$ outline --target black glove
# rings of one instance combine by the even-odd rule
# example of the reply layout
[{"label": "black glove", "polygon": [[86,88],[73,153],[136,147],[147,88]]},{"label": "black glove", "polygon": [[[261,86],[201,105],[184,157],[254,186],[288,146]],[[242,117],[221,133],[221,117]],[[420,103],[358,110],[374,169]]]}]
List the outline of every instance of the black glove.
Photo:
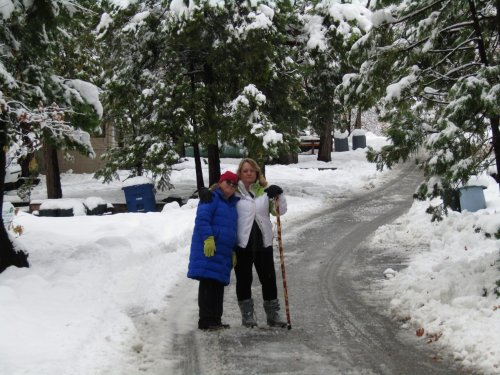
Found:
[{"label": "black glove", "polygon": [[270,199],[272,199],[283,193],[283,192],[282,188],[276,185],[271,185],[264,190],[267,194]]},{"label": "black glove", "polygon": [[213,196],[212,198],[212,193],[209,189],[205,187],[201,187],[198,191],[198,195],[200,200],[200,202],[207,203],[208,203],[212,202]]}]

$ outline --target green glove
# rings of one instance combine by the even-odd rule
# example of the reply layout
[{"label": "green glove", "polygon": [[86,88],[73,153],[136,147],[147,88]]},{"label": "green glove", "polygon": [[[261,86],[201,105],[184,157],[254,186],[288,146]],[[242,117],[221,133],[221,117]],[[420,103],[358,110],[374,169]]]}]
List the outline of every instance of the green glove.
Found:
[{"label": "green glove", "polygon": [[232,254],[232,264],[233,268],[235,268],[237,264],[237,259],[236,252],[233,251]]},{"label": "green glove", "polygon": [[213,236],[209,236],[204,242],[204,255],[207,257],[212,257],[214,254],[216,249],[215,244],[214,238]]}]

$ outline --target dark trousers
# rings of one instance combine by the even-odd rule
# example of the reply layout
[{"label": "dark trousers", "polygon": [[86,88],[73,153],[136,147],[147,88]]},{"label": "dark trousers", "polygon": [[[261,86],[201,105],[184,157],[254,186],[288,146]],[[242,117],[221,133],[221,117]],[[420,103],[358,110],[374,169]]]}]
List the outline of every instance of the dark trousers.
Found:
[{"label": "dark trousers", "polygon": [[255,268],[262,287],[263,300],[272,300],[277,299],[277,291],[276,278],[272,246],[267,247],[263,247],[262,234],[258,225],[254,222],[247,247],[243,249],[237,247],[237,263],[235,268],[236,282],[236,292],[238,301],[249,299],[253,296],[251,289],[253,278],[253,265]]},{"label": "dark trousers", "polygon": [[204,329],[221,324],[221,319],[223,311],[224,284],[212,279],[201,279],[199,282],[198,303],[199,309],[199,317],[198,328]]}]

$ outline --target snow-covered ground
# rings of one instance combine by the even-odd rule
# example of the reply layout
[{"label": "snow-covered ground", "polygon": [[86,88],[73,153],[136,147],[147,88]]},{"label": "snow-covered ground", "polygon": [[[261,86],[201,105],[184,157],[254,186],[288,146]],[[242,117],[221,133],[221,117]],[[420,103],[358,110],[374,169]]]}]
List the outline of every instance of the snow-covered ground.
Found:
[{"label": "snow-covered ground", "polygon": [[[168,294],[186,274],[190,241],[198,200],[190,200],[181,207],[176,203],[167,204],[161,213],[130,213],[101,216],[80,216],[61,218],[38,217],[22,212],[15,217],[14,224],[24,227],[17,244],[28,251],[31,269],[9,268],[0,275],[0,374],[18,375],[91,374],[112,374],[117,363],[133,363],[142,344],[133,320],[139,311],[162,311],[174,302]],[[388,251],[406,251],[410,266],[398,272],[391,263],[379,272],[383,292],[393,296],[386,312],[433,345],[445,345],[461,365],[477,367],[484,374],[500,374],[500,301],[499,242],[494,236],[500,226],[500,199],[498,187],[490,177],[484,177],[487,209],[476,212],[451,213],[443,222],[433,223],[425,212],[428,202],[415,202],[409,213],[389,225],[379,228],[371,243]],[[365,161],[365,150],[334,153],[330,163],[317,162],[315,155],[301,155],[298,165],[274,165],[266,167],[266,176],[271,183],[281,185],[287,195],[289,211],[282,219],[283,228],[335,199],[379,186],[391,171],[377,172],[374,165]],[[110,203],[125,202],[120,181],[105,185],[88,175],[63,174],[63,195],[68,198],[99,197]],[[195,190],[194,160],[189,158],[175,167],[171,180],[177,189],[160,195],[185,195]],[[377,148],[386,143],[386,139],[367,133],[367,144]],[[235,171],[239,159],[222,159],[221,169]],[[45,199],[44,180],[32,193],[32,199]],[[185,329],[196,329],[195,323],[175,317]],[[10,193],[5,200],[17,200]],[[192,310],[198,309],[193,299]],[[148,374],[148,369],[142,369],[141,373]]]}]

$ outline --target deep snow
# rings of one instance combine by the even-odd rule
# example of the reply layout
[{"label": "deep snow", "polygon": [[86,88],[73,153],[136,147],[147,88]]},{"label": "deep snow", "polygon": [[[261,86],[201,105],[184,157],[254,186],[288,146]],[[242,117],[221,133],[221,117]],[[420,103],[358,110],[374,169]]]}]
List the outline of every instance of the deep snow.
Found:
[{"label": "deep snow", "polygon": [[[110,374],[118,362],[133,367],[143,342],[134,324],[139,311],[162,311],[176,303],[191,303],[193,312],[197,310],[196,301],[177,301],[170,298],[170,293],[185,276],[197,200],[190,200],[181,207],[176,203],[167,204],[161,213],[129,213],[101,216],[78,216],[66,218],[38,217],[22,212],[15,217],[14,225],[23,226],[23,232],[15,241],[29,252],[30,269],[10,268],[0,275],[0,374],[18,375],[91,374]],[[380,285],[385,296],[393,296],[386,312],[399,321],[405,321],[403,327],[436,345],[444,345],[463,367],[473,366],[484,374],[500,374],[500,300],[493,291],[499,279],[499,241],[486,235],[495,233],[500,226],[500,200],[498,187],[490,177],[482,177],[487,184],[485,192],[487,209],[476,212],[452,212],[443,222],[433,223],[425,212],[428,202],[415,202],[408,213],[391,224],[380,228],[371,240],[371,245],[394,251],[408,250],[409,266],[398,273],[390,263],[380,270]],[[330,163],[317,162],[315,155],[301,155],[298,165],[274,165],[265,167],[268,180],[283,187],[287,196],[289,211],[282,219],[283,227],[342,196],[376,188],[392,171],[377,172],[374,165],[365,161],[365,150],[359,150],[334,153]],[[121,182],[102,184],[90,175],[69,173],[62,176],[64,198],[99,197],[110,203],[124,202]],[[195,190],[194,159],[188,158],[175,167],[171,178],[177,190],[158,194],[161,198],[169,194],[186,196]],[[386,143],[386,139],[367,133],[367,144],[377,148]],[[238,159],[222,159],[221,171],[236,170]],[[32,199],[44,200],[46,193],[43,181],[33,192]],[[193,322],[176,315],[177,324],[186,330],[195,329]],[[154,362],[166,359],[151,358],[149,367],[140,369],[142,374],[154,374]],[[13,193],[8,193],[5,200],[17,201]]]}]

